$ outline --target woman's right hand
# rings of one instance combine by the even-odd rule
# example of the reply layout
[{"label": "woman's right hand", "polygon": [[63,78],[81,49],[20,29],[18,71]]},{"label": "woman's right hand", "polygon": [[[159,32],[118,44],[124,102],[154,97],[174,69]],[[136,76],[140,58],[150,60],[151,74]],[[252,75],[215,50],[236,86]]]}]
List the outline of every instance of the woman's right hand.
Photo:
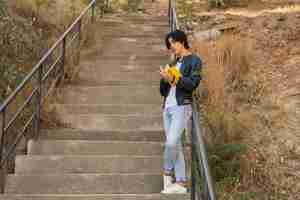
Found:
[{"label": "woman's right hand", "polygon": [[172,79],[172,77],[168,74],[164,68],[160,67],[160,73],[161,79],[162,77],[165,81],[170,82]]}]

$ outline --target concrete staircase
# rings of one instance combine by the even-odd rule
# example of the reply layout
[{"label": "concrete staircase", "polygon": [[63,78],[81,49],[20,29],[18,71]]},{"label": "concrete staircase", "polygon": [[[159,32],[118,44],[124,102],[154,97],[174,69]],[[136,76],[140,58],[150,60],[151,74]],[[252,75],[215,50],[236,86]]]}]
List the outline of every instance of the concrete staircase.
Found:
[{"label": "concrete staircase", "polygon": [[4,195],[0,196],[0,200],[170,200],[189,199],[189,195],[161,195],[162,183],[163,141],[164,141],[161,112],[161,99],[158,86],[159,78],[158,70],[160,64],[167,63],[168,57],[162,54],[159,49],[164,46],[164,35],[168,30],[167,17],[130,16],[119,18],[108,17],[98,22],[97,37],[94,46],[82,54],[83,60],[79,77],[75,84],[61,89],[62,101],[56,105],[59,112],[59,118],[64,122],[69,124],[72,129],[64,128],[57,130],[43,130],[40,139],[28,142],[28,155],[17,156],[16,161],[15,173],[8,176]]}]

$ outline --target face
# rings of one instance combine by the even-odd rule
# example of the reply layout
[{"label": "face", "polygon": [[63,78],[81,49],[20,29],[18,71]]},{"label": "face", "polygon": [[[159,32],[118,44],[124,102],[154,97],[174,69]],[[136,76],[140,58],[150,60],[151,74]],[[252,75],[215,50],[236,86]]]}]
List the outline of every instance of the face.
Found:
[{"label": "face", "polygon": [[182,51],[184,47],[180,42],[175,41],[171,38],[169,38],[170,46],[173,52],[178,56],[180,56]]}]

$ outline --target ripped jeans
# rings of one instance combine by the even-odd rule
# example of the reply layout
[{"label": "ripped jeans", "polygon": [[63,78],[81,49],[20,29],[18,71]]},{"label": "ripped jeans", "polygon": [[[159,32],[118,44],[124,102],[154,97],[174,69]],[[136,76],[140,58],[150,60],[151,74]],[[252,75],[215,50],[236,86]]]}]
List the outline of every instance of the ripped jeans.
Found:
[{"label": "ripped jeans", "polygon": [[190,105],[183,105],[181,106],[176,106],[165,108],[163,114],[164,128],[166,136],[165,148],[164,155],[164,169],[165,173],[170,173],[174,171],[175,172],[176,182],[186,181],[186,170],[184,157],[182,143],[181,139],[185,128],[187,127],[187,123],[191,116],[192,110]]}]

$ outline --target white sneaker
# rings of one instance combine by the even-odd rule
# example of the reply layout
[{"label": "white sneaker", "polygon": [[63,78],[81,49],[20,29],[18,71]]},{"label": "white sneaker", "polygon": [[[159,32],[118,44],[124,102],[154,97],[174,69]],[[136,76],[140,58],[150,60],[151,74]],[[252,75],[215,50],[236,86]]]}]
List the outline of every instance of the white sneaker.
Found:
[{"label": "white sneaker", "polygon": [[175,184],[170,185],[160,193],[167,194],[183,194],[187,193],[187,188],[183,186],[179,185],[181,184],[173,183]]},{"label": "white sneaker", "polygon": [[164,175],[163,178],[163,186],[164,190],[172,184],[173,177],[172,176],[168,176]]}]

